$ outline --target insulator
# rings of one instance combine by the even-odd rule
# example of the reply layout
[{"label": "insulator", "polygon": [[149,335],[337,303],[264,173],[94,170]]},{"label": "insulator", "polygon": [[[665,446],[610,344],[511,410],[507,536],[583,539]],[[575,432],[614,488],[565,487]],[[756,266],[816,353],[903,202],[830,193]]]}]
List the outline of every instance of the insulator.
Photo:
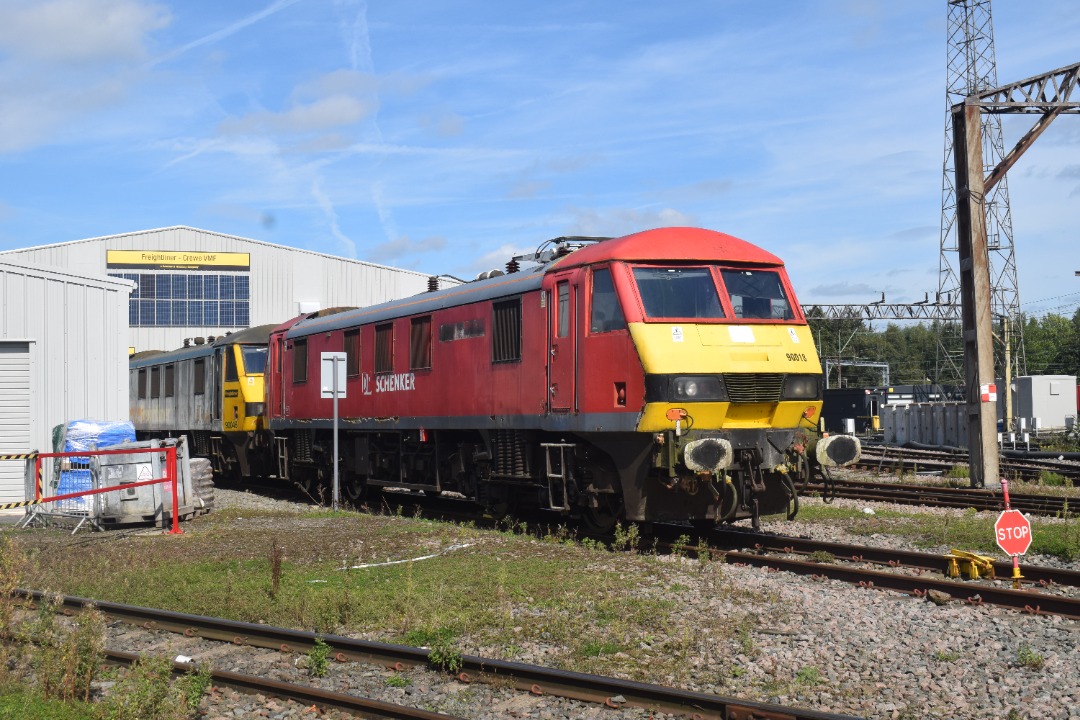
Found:
[{"label": "insulator", "polygon": [[520,268],[519,262],[515,259],[511,259],[506,265],[506,272],[509,274],[518,272]]},{"label": "insulator", "polygon": [[430,276],[428,279],[428,283],[427,292],[436,292],[439,288],[439,278],[436,276]]}]

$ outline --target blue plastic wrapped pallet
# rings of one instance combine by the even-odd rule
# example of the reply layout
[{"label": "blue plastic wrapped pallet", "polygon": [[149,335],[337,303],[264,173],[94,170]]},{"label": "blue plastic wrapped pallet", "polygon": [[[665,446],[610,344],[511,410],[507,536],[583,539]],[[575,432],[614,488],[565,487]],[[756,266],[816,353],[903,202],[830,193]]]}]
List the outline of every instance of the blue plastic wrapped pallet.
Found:
[{"label": "blue plastic wrapped pallet", "polygon": [[[128,421],[113,421],[78,420],[69,422],[65,430],[64,452],[73,452],[97,449],[135,440],[135,431],[132,423]],[[88,457],[73,457],[71,462],[88,462]]]},{"label": "blue plastic wrapped pallet", "polygon": [[[93,488],[91,469],[69,469],[60,471],[57,494],[61,495],[89,490]],[[92,502],[90,498],[83,496],[57,501],[59,508],[66,511],[79,511],[88,510]]]}]

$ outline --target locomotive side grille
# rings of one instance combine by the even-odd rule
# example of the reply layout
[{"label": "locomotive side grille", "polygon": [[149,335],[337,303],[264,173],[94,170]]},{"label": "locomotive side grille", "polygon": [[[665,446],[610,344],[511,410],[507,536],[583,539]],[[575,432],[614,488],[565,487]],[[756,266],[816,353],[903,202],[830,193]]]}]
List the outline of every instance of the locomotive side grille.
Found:
[{"label": "locomotive side grille", "polygon": [[783,385],[783,375],[778,373],[747,373],[745,374],[724,374],[724,381],[731,403],[754,403],[779,402]]}]

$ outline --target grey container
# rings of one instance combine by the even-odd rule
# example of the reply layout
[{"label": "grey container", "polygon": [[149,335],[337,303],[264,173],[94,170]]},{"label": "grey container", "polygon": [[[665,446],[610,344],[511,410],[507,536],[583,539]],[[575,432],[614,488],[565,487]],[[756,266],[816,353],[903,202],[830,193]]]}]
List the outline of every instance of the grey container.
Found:
[{"label": "grey container", "polygon": [[[151,484],[101,494],[97,516],[100,523],[109,525],[156,523],[164,526],[172,520],[172,483]],[[98,474],[100,487],[119,487],[141,481],[165,477],[167,472],[167,454],[163,452],[109,455],[100,456]],[[183,440],[166,439],[125,443],[101,449],[162,448],[176,446],[178,481],[177,490],[179,519],[192,517],[202,505],[193,490],[186,444]]]}]

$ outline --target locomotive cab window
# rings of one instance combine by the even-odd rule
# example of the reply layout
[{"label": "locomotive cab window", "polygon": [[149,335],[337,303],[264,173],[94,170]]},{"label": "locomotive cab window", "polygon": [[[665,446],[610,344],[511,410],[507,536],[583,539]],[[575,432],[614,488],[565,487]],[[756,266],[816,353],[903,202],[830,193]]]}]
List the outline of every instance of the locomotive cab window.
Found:
[{"label": "locomotive cab window", "polygon": [[725,318],[712,272],[709,267],[634,267],[633,273],[646,314],[650,319],[718,319]]},{"label": "locomotive cab window", "polygon": [[306,382],[307,378],[307,338],[294,340],[293,351],[293,383],[299,383]]},{"label": "locomotive cab window", "polygon": [[393,323],[387,323],[387,324],[376,326],[375,333],[375,373],[393,373]]},{"label": "locomotive cab window", "polygon": [[268,346],[242,346],[242,355],[244,370],[245,374],[264,374],[268,355]]},{"label": "locomotive cab window", "polygon": [[778,273],[771,271],[725,269],[721,271],[736,317],[745,319],[790,320],[794,319],[794,314],[785,292]]},{"label": "locomotive cab window", "polygon": [[429,369],[433,366],[431,360],[432,350],[431,316],[412,318],[410,332],[410,370]]},{"label": "locomotive cab window", "polygon": [[592,277],[592,292],[590,308],[590,333],[601,333],[615,330],[626,329],[626,325],[623,313],[613,285],[609,268],[594,270]]},{"label": "locomotive cab window", "polygon": [[346,355],[346,372],[348,377],[354,377],[360,375],[360,331],[357,329],[344,332],[344,345],[343,350]]}]

